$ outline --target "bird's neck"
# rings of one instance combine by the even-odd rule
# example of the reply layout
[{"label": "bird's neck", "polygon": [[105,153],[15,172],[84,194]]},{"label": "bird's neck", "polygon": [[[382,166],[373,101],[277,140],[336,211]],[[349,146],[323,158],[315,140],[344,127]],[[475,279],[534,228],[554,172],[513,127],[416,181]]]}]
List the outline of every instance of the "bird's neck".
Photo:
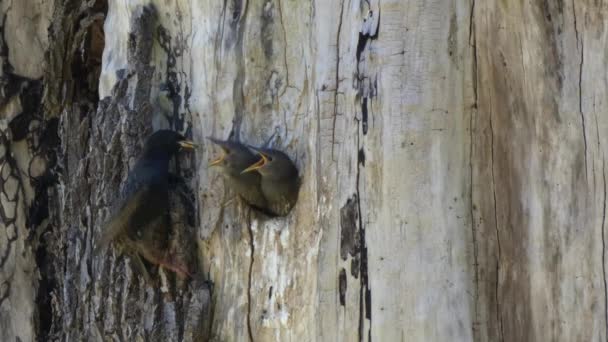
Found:
[{"label": "bird's neck", "polygon": [[293,179],[295,177],[297,177],[297,174],[289,173],[273,172],[270,172],[262,174],[264,178],[270,181],[282,182],[283,181],[289,181]]},{"label": "bird's neck", "polygon": [[167,162],[171,159],[171,155],[165,151],[156,149],[145,149],[142,154],[142,159],[157,160],[167,160]]},{"label": "bird's neck", "polygon": [[297,169],[290,167],[290,165],[275,165],[275,167],[271,167],[262,169],[260,169],[260,172],[264,178],[274,181],[290,181],[293,179],[298,177]]}]

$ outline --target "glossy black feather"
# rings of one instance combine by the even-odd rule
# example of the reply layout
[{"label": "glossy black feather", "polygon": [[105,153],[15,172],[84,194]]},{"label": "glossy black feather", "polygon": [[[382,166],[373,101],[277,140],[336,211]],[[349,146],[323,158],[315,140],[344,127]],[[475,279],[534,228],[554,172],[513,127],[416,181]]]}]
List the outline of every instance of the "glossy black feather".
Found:
[{"label": "glossy black feather", "polygon": [[159,130],[149,137],[139,158],[128,176],[119,196],[118,204],[111,218],[105,228],[98,245],[101,248],[119,237],[127,242],[130,248],[134,250],[151,263],[158,264],[163,263],[167,260],[170,222],[169,223],[169,201],[168,197],[169,185],[169,164],[171,159],[180,149],[178,142],[185,139],[180,134],[167,130]]}]

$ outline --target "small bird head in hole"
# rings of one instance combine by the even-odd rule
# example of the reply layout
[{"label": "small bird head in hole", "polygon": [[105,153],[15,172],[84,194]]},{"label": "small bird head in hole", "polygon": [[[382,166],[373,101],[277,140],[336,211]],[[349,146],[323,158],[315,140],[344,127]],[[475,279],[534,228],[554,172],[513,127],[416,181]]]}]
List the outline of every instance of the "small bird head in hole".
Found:
[{"label": "small bird head in hole", "polygon": [[278,150],[266,148],[257,148],[249,145],[250,148],[258,153],[258,159],[242,171],[243,174],[260,174],[261,178],[260,184],[262,192],[267,201],[267,210],[277,216],[287,216],[296,203],[298,197],[300,182],[296,166],[286,154]]},{"label": "small bird head in hole", "polygon": [[221,149],[221,155],[209,164],[210,167],[216,167],[224,179],[226,184],[241,198],[249,205],[264,212],[267,206],[267,201],[263,194],[260,186],[261,176],[259,173],[255,172],[243,174],[241,172],[250,165],[254,163],[258,160],[258,156],[243,144],[236,141],[224,141],[209,137],[210,140]]},{"label": "small bird head in hole", "polygon": [[271,179],[282,179],[289,178],[294,179],[298,177],[298,171],[294,164],[288,156],[281,151],[271,149],[257,148],[252,146],[248,146],[259,154],[260,158],[257,162],[244,169],[241,173],[245,173],[255,171],[259,172],[262,176]]},{"label": "small bird head in hole", "polygon": [[210,167],[219,167],[225,172],[236,175],[258,158],[242,144],[234,141],[225,141],[209,137],[208,139],[220,147],[221,151],[220,156],[213,160],[209,164]]}]

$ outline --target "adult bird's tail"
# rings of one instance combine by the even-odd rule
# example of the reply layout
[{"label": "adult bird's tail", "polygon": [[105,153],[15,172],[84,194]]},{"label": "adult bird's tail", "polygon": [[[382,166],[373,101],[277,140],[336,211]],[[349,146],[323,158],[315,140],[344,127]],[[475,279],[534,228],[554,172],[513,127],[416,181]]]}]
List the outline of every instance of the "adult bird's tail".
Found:
[{"label": "adult bird's tail", "polygon": [[127,226],[129,223],[129,217],[131,217],[136,208],[137,204],[144,200],[143,195],[146,191],[147,187],[143,187],[134,195],[132,200],[127,201],[123,207],[119,209],[119,211],[111,217],[109,221],[105,224],[100,236],[96,244],[94,252],[95,257],[116,238],[122,233],[126,231]]}]

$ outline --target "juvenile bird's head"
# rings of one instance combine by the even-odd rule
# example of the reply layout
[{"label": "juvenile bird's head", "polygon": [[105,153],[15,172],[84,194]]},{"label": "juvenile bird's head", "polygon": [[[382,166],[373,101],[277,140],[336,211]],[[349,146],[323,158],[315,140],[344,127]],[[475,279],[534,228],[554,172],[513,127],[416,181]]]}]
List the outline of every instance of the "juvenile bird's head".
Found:
[{"label": "juvenile bird's head", "polygon": [[189,150],[193,150],[196,146],[193,142],[186,139],[185,137],[178,133],[170,130],[159,130],[152,134],[147,140],[144,146],[143,156],[150,158],[170,158],[182,149]]},{"label": "juvenile bird's head", "polygon": [[258,171],[262,176],[275,179],[298,178],[298,171],[291,159],[284,153],[280,151],[271,149],[257,148],[252,146],[248,146],[259,154],[260,159],[253,164],[251,164],[241,172],[245,173],[253,171]]},{"label": "juvenile bird's head", "polygon": [[238,142],[228,141],[224,141],[209,137],[210,140],[221,148],[221,155],[217,158],[209,163],[209,166],[220,167],[222,171],[237,175],[241,173],[241,171],[256,160],[256,156],[245,146]]}]

